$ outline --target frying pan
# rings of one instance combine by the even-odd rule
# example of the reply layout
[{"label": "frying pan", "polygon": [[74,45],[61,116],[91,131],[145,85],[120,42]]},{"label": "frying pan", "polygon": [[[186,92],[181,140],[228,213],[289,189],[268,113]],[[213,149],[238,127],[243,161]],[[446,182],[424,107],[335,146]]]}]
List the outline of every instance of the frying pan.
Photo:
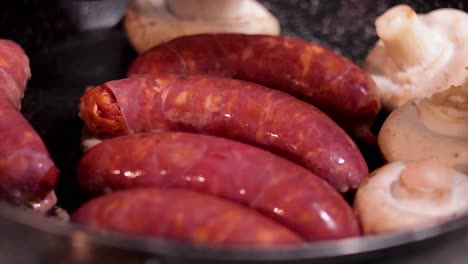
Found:
[{"label": "frying pan", "polygon": [[[0,203],[0,263],[143,263],[147,264],[170,263],[401,263],[465,263],[468,247],[468,215],[441,225],[405,233],[354,238],[337,241],[308,244],[299,248],[283,248],[275,250],[231,249],[199,247],[165,240],[137,238],[120,234],[94,232],[52,217],[44,217],[10,204]],[[76,2],[72,8],[63,1],[33,1],[20,0],[3,3],[0,12],[0,37],[15,40],[24,47],[30,58],[33,75],[24,99],[22,111],[43,138],[55,162],[61,170],[61,176],[57,190],[59,206],[69,211],[76,209],[86,198],[77,187],[75,169],[81,155],[80,142],[81,122],[77,113],[77,102],[85,87],[124,77],[126,68],[136,55],[127,42],[121,25],[104,24],[83,26],[79,11],[76,6],[89,3],[82,1]],[[373,26],[374,19],[388,7],[401,3],[408,3],[418,12],[427,12],[436,8],[451,7],[468,11],[468,3],[463,0],[410,1],[378,0],[332,0],[326,1],[310,0],[264,0],[263,2],[280,20],[283,35],[300,37],[323,45],[351,59],[359,64],[377,38]],[[367,149],[364,154],[371,163],[371,168],[378,166],[378,150]],[[114,4],[101,11],[118,15],[118,0]]]}]

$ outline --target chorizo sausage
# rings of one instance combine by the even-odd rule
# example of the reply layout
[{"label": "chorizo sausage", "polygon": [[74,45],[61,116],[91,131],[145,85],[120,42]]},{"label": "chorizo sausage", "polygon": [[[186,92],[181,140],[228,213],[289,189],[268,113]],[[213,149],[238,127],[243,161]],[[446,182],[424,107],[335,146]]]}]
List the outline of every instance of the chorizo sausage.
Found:
[{"label": "chorizo sausage", "polygon": [[205,76],[173,76],[135,75],[126,79],[109,82],[86,91],[80,100],[80,113],[88,130],[93,134],[121,134],[146,132],[156,130],[165,130],[197,132],[226,137],[253,144],[271,150],[304,166],[342,192],[356,188],[369,171],[359,150],[349,136],[329,118],[316,108],[287,94],[251,83],[233,79]]},{"label": "chorizo sausage", "polygon": [[[359,228],[352,210],[343,198],[323,180],[304,168],[262,149],[224,138],[180,132],[160,132],[156,133],[127,135],[107,140],[93,148],[82,158],[78,167],[78,180],[82,188],[91,193],[102,193],[114,190],[149,186],[185,188],[211,194],[240,203],[257,210],[283,224],[309,241],[334,239],[359,235]],[[331,220],[334,224],[330,225]]]},{"label": "chorizo sausage", "polygon": [[240,79],[256,83],[267,87],[284,91],[307,101],[320,109],[331,117],[346,130],[358,136],[370,136],[369,126],[376,117],[381,107],[375,83],[364,71],[347,59],[321,46],[299,39],[279,36],[232,34],[205,34],[186,36],[159,45],[140,55],[131,65],[128,71],[128,75],[145,73],[158,74],[205,74]]},{"label": "chorizo sausage", "polygon": [[21,104],[21,99],[23,98],[27,82],[31,76],[28,58],[21,47],[13,41],[2,39],[0,39],[0,71],[1,87],[0,91],[19,109]]},{"label": "chorizo sausage", "polygon": [[[30,77],[29,61],[25,53],[16,43],[6,40],[0,40],[0,135],[2,139],[0,146],[0,196],[17,202],[33,202],[37,204],[49,194],[49,197],[56,197],[51,192],[54,188],[57,180],[58,170],[51,159],[45,146],[40,137],[19,111],[20,103],[24,93],[27,81]],[[44,208],[37,208],[43,211]]]},{"label": "chorizo sausage", "polygon": [[304,241],[291,231],[250,209],[217,198],[191,191],[172,189],[161,190],[156,188],[139,189],[120,191],[102,196],[88,202],[78,209],[72,216],[72,221],[92,228],[123,232],[138,235],[156,237],[209,245],[272,247],[282,245],[300,245]]}]

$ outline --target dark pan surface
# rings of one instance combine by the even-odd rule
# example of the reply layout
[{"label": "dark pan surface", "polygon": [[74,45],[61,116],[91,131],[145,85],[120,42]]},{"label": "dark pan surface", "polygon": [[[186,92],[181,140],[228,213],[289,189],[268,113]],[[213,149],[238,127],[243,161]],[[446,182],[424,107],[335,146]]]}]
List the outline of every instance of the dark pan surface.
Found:
[{"label": "dark pan surface", "polygon": [[[57,191],[60,206],[72,212],[86,197],[81,194],[75,181],[75,167],[81,155],[80,142],[82,124],[77,113],[77,104],[79,97],[87,86],[96,85],[110,80],[123,78],[126,68],[136,55],[126,41],[121,25],[112,28],[92,31],[80,31],[61,6],[59,1],[30,1],[20,0],[7,2],[0,10],[0,37],[14,39],[25,48],[31,60],[32,76],[21,110],[43,138],[55,162],[61,170],[60,182]],[[199,263],[216,263],[220,259],[232,259],[238,261],[289,263],[307,263],[313,259],[315,263],[353,263],[357,262],[400,263],[426,263],[429,257],[433,258],[432,263],[463,263],[463,251],[468,249],[468,217],[424,231],[394,236],[374,237],[311,245],[304,249],[284,250],[269,252],[234,251],[199,249],[169,243],[165,241],[131,240],[120,240],[98,235],[88,236],[73,227],[53,220],[41,219],[24,212],[19,213],[8,206],[0,211],[0,258],[13,261],[1,263],[101,263],[181,263],[189,259],[197,259]],[[400,3],[408,3],[419,12],[427,12],[436,8],[453,7],[468,11],[468,2],[464,0],[409,1],[335,0],[322,1],[290,0],[261,0],[280,19],[283,35],[294,36],[319,43],[340,53],[360,64],[376,38],[373,22],[377,16],[390,6]],[[77,254],[76,242],[89,250],[84,256]],[[374,161],[378,160],[376,150],[369,150],[365,156]],[[81,240],[76,241],[77,231]],[[24,227],[23,223],[34,227]],[[118,251],[114,248],[126,248]],[[58,258],[65,261],[54,261]]]}]

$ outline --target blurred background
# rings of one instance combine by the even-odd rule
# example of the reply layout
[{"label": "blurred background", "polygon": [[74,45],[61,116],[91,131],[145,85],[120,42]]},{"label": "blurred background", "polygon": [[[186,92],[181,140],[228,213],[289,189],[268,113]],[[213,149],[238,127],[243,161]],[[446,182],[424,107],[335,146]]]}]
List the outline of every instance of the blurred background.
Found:
[{"label": "blurred background", "polygon": [[[464,0],[418,0],[408,1],[384,0],[260,0],[280,21],[283,35],[301,37],[307,40],[314,41],[326,46],[356,61],[361,61],[369,48],[376,40],[375,31],[373,24],[376,17],[391,6],[404,3],[409,4],[418,12],[423,13],[438,8],[452,7],[468,11],[468,2]],[[124,13],[125,7],[129,0],[110,0],[90,1],[68,0],[17,0],[13,1],[4,1],[0,10],[0,37],[13,39],[18,42],[29,52],[47,48],[51,45],[65,41],[81,31],[99,29],[111,27],[117,24]]]}]

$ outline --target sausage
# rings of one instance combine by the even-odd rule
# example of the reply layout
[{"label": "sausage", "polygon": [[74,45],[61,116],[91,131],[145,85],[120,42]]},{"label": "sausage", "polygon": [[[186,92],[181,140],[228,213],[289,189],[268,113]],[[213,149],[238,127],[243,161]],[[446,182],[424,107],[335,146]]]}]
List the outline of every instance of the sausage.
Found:
[{"label": "sausage", "polygon": [[[52,192],[56,184],[58,171],[50,157],[46,148],[40,137],[19,111],[27,81],[30,77],[29,61],[25,53],[16,43],[6,40],[0,40],[0,136],[2,140],[0,147],[0,197],[22,203],[33,203],[40,205],[43,198],[56,196]],[[44,208],[37,208],[43,211]],[[46,198],[50,201],[55,200]]]},{"label": "sausage", "polygon": [[23,97],[26,87],[27,82],[31,76],[29,65],[29,60],[21,47],[13,41],[2,39],[0,39],[0,77],[1,81],[0,90],[19,110],[21,104],[21,100]]},{"label": "sausage", "polygon": [[181,37],[154,47],[141,55],[130,65],[128,75],[145,73],[158,74],[206,74],[239,79],[252,82],[289,93],[314,105],[323,111],[349,132],[364,139],[370,136],[370,125],[376,117],[381,107],[375,83],[364,71],[347,59],[323,47],[300,39],[278,36],[234,34],[204,34]]},{"label": "sausage", "polygon": [[72,221],[92,228],[123,232],[137,235],[157,237],[201,244],[209,245],[271,247],[282,245],[299,245],[303,243],[302,239],[291,231],[252,210],[218,198],[186,190],[169,189],[163,190],[155,188],[138,189],[121,191],[102,196],[88,202],[81,206],[72,216]]},{"label": "sausage", "polygon": [[[238,202],[257,210],[281,223],[309,241],[326,240],[360,235],[357,221],[350,207],[342,197],[324,181],[306,169],[260,148],[218,137],[178,132],[158,132],[156,133],[127,135],[105,141],[90,150],[79,163],[77,177],[82,189],[95,194],[121,189],[154,186],[165,188],[185,188],[225,198],[234,202]],[[334,224],[330,225],[331,220]]]},{"label": "sausage", "polygon": [[173,76],[135,75],[126,79],[109,82],[87,90],[80,99],[79,110],[87,129],[92,134],[110,134],[114,135],[162,130],[197,132],[230,138],[256,145],[271,150],[304,166],[327,181],[337,189],[343,192],[356,188],[368,172],[368,168],[358,148],[345,132],[317,108],[284,93],[240,80],[206,76]]}]

